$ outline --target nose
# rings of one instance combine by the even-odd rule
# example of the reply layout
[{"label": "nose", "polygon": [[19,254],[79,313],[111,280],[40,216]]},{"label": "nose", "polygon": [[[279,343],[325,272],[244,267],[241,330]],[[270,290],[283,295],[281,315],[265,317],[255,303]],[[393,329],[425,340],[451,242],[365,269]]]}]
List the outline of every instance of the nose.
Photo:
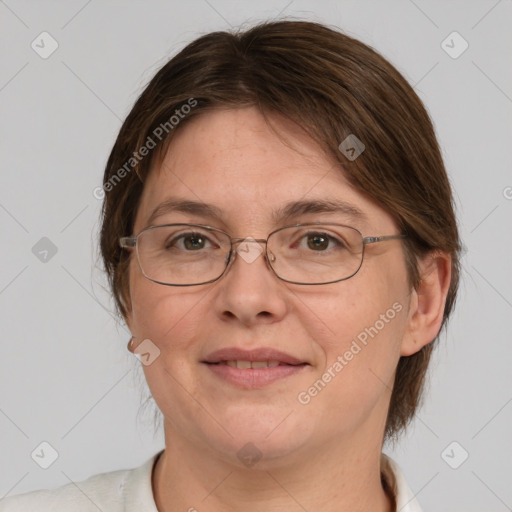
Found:
[{"label": "nose", "polygon": [[[230,261],[225,273],[218,282],[217,294],[215,302],[215,308],[217,312],[224,320],[231,319],[236,319],[247,326],[257,323],[271,323],[280,319],[286,314],[287,306],[285,295],[284,282],[277,278],[265,257],[265,239],[254,239],[249,237],[245,239],[235,239]],[[269,253],[269,259],[273,259],[273,255]]]}]

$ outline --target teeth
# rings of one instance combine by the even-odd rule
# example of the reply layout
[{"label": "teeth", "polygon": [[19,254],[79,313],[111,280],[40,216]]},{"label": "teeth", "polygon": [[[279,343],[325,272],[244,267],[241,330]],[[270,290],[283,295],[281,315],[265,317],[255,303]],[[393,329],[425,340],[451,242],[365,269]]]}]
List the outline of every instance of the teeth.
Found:
[{"label": "teeth", "polygon": [[268,362],[266,361],[255,361],[251,363],[251,367],[254,368],[263,368],[268,367]]},{"label": "teeth", "polygon": [[233,361],[226,361],[222,363],[234,368],[246,369],[251,368],[258,368],[275,367],[279,365],[279,361],[275,360],[265,361],[253,361],[255,362],[240,360],[235,360],[237,361],[231,360]]}]

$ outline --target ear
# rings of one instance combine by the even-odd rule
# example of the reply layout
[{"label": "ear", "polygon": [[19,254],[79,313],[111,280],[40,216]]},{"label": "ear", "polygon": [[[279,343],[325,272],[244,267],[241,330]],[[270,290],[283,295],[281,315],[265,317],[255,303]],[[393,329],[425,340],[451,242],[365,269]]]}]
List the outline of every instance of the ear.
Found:
[{"label": "ear", "polygon": [[434,340],[441,328],[446,300],[451,280],[451,255],[440,251],[435,251],[429,253],[419,261],[420,282],[417,288],[412,290],[409,307],[406,331],[401,344],[401,356],[407,356],[412,355]]}]

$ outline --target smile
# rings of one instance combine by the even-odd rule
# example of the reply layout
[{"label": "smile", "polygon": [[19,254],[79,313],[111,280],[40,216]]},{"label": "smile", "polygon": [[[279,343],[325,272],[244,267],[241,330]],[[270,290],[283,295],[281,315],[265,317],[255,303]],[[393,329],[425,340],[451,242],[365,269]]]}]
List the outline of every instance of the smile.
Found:
[{"label": "smile", "polygon": [[233,360],[227,361],[221,361],[218,363],[211,363],[214,364],[226,365],[235,368],[243,369],[256,368],[264,368],[268,367],[272,368],[278,366],[292,366],[288,364],[277,360],[261,361],[234,360]]},{"label": "smile", "polygon": [[217,363],[205,363],[207,368],[218,378],[225,382],[243,389],[254,389],[261,388],[279,380],[290,377],[301,373],[308,364],[307,363],[297,364],[288,364],[275,360],[261,361],[231,360],[229,361],[221,361]]}]

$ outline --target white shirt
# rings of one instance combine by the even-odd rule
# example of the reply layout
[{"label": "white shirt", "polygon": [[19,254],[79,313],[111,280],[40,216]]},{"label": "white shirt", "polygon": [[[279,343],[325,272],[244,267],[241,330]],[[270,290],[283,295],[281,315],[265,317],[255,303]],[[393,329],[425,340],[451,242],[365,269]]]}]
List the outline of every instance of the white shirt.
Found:
[{"label": "white shirt", "polygon": [[[132,469],[114,471],[94,475],[83,481],[64,485],[55,489],[34,491],[5,498],[0,501],[0,512],[159,512],[156,506],[152,490],[152,470],[157,457],[162,452],[158,452],[140,466]],[[382,453],[381,462],[382,472],[395,495],[397,512],[421,512],[421,508],[408,486],[398,465],[386,455]]]}]

